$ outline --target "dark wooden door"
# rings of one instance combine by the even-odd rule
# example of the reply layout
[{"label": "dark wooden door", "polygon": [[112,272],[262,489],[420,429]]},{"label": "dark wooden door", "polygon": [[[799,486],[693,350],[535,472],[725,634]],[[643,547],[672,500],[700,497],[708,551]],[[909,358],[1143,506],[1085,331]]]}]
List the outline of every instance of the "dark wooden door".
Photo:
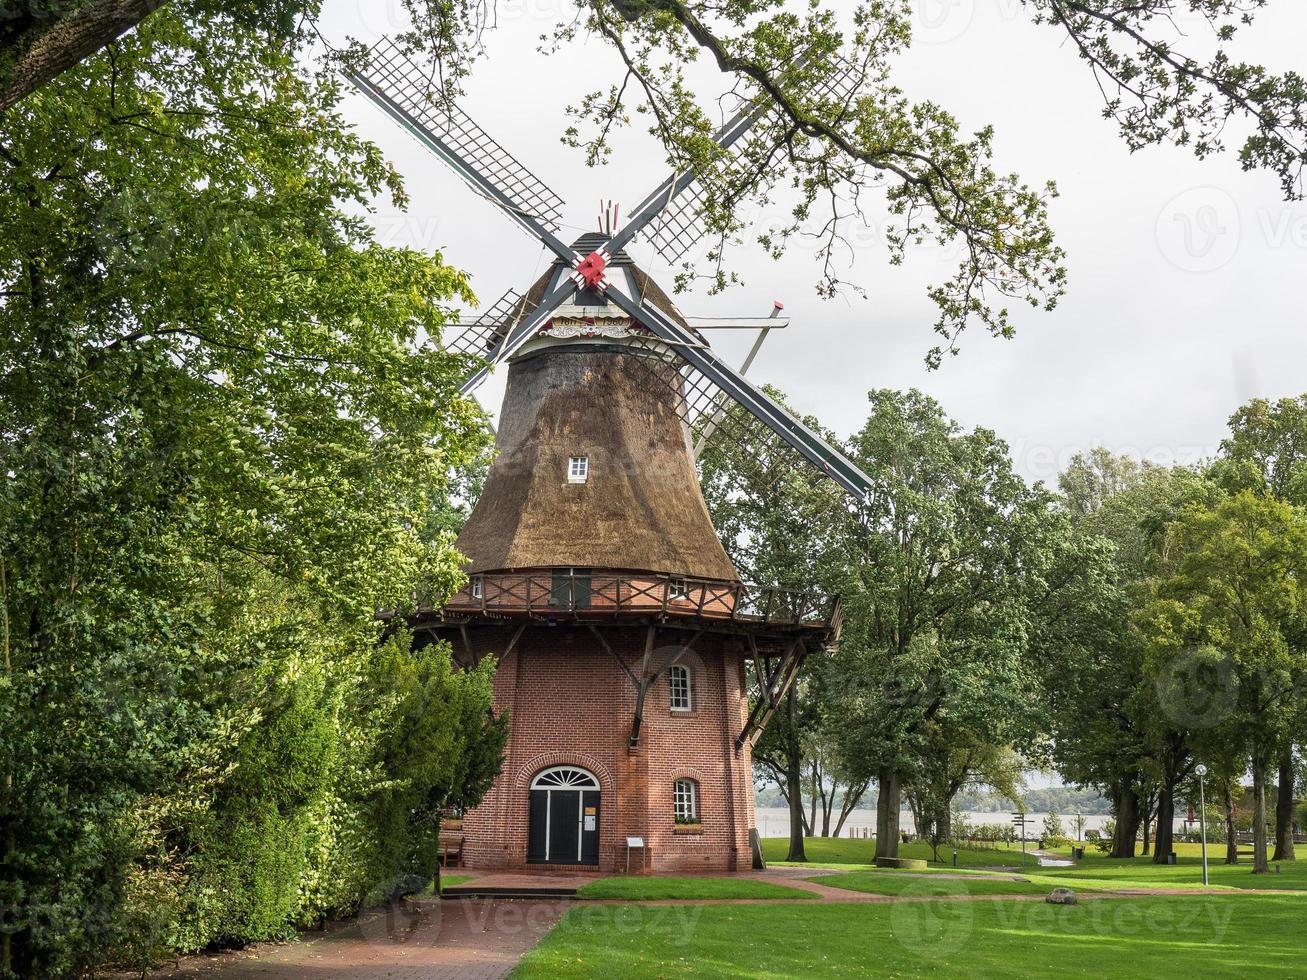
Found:
[{"label": "dark wooden door", "polygon": [[527,862],[532,863],[543,863],[547,860],[546,853],[546,830],[548,822],[549,790],[530,790]]},{"label": "dark wooden door", "polygon": [[550,790],[549,837],[548,863],[580,863],[581,853],[581,792],[573,790]]}]

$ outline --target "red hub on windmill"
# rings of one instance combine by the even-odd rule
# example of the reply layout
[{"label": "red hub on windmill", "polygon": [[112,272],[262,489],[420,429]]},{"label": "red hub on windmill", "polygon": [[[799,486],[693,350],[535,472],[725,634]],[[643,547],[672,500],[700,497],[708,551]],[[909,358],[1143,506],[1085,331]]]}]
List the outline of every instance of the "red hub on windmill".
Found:
[{"label": "red hub on windmill", "polygon": [[589,288],[600,290],[605,286],[605,273],[608,260],[600,251],[595,251],[577,264],[576,269],[585,285]]}]

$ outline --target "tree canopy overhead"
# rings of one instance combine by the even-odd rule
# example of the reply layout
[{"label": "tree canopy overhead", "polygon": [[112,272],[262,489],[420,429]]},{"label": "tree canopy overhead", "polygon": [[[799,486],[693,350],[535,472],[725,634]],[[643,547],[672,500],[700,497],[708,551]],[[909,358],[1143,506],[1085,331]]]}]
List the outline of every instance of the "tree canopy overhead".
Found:
[{"label": "tree canopy overhead", "polygon": [[[851,9],[820,1],[800,7],[777,0],[719,3],[708,0],[579,0],[541,40],[552,51],[584,37],[599,39],[612,49],[612,82],[578,97],[565,136],[595,164],[607,158],[614,130],[645,118],[675,167],[699,169],[711,186],[701,216],[716,236],[707,277],[714,289],[729,283],[723,250],[744,232],[751,202],[784,194],[791,218],[782,228],[755,232],[764,247],[779,253],[793,237],[818,228],[821,290],[828,293],[860,284],[843,282],[833,259],[844,245],[841,219],[865,214],[872,194],[881,195],[894,220],[886,238],[891,262],[898,264],[927,242],[960,246],[961,259],[955,275],[930,287],[940,341],[928,356],[931,363],[956,350],[959,334],[971,323],[1006,337],[1014,330],[1009,304],[1053,308],[1067,285],[1063,253],[1049,222],[1048,205],[1057,190],[1051,182],[1030,182],[995,165],[991,129],[967,133],[943,105],[913,101],[896,82],[896,59],[913,41],[911,0],[866,0]],[[1099,0],[1022,0],[1025,13],[1085,62],[1102,91],[1104,110],[1132,150],[1162,144],[1188,146],[1201,158],[1235,145],[1243,167],[1273,172],[1288,199],[1301,198],[1307,150],[1307,83],[1294,71],[1279,72],[1239,59],[1241,33],[1271,0],[1148,0],[1123,6]],[[155,5],[141,0],[82,0],[54,7],[29,2],[0,36],[0,110],[92,50],[93,39],[108,43]],[[479,0],[400,0],[411,25],[397,39],[413,55],[431,62],[435,98],[452,98],[491,46],[497,5]],[[721,70],[731,91],[770,107],[759,132],[734,156],[720,154],[710,139],[721,89],[704,99],[687,78],[687,67],[703,57]],[[312,36],[321,0],[214,6],[207,0],[178,0],[190,17],[232,16],[293,46]],[[827,83],[846,70],[860,83],[851,95],[834,94]],[[366,60],[368,38],[345,46],[337,57]],[[703,272],[685,269],[682,285]]]}]

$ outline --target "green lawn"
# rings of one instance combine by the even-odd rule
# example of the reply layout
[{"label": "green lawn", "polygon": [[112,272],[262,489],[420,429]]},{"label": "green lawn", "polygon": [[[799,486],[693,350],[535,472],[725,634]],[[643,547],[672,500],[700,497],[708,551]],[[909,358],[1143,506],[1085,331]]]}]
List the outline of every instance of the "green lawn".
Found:
[{"label": "green lawn", "polygon": [[877,870],[817,876],[807,879],[821,884],[853,891],[885,895],[940,896],[984,895],[989,896],[1006,895],[1047,894],[1053,889],[1042,881],[1020,881],[979,875],[956,878],[939,875],[920,876]]},{"label": "green lawn", "polygon": [[[805,852],[809,864],[858,868],[869,868],[872,864],[875,842],[870,839],[828,838],[805,838]],[[1000,866],[1038,866],[1037,859],[1028,855],[1023,855],[1020,849],[1011,849],[1001,846],[995,850],[958,850],[958,864],[960,868],[980,868]],[[952,848],[941,847],[940,854],[943,862],[933,862],[931,848],[922,842],[900,845],[900,857],[926,859],[936,867],[952,867]],[[767,838],[762,840],[764,856],[769,863],[786,864],[789,842],[789,838]]]},{"label": "green lawn", "polygon": [[[1133,859],[1112,859],[1091,851],[1073,868],[1043,868],[1038,874],[1051,879],[1067,879],[1067,884],[1073,887],[1077,879],[1090,879],[1106,883],[1111,887],[1166,887],[1172,885],[1201,885],[1201,851],[1199,845],[1182,844],[1177,846],[1178,864],[1173,866],[1152,864],[1151,857],[1137,857]],[[1251,858],[1242,858],[1240,865],[1228,866],[1223,864],[1224,848],[1214,849],[1209,846],[1209,878],[1213,885],[1230,888],[1289,889],[1307,890],[1307,861],[1281,863],[1281,873],[1260,875],[1251,874]]]},{"label": "green lawn", "polygon": [[442,875],[440,879],[441,888],[456,886],[465,882],[472,880],[476,876],[468,875]]},{"label": "green lawn", "polygon": [[1074,977],[1274,977],[1303,975],[1302,924],[1307,901],[1295,896],[1236,895],[1099,900],[1072,907],[1001,900],[848,905],[648,906],[583,905],[575,907],[512,974],[518,980],[564,976],[610,978],[669,977],[792,977],[937,976],[998,977],[1055,975]]},{"label": "green lawn", "polygon": [[659,899],[812,899],[817,897],[811,892],[761,881],[720,877],[639,877],[605,878],[583,886],[578,892],[578,897],[586,899],[654,900]]}]

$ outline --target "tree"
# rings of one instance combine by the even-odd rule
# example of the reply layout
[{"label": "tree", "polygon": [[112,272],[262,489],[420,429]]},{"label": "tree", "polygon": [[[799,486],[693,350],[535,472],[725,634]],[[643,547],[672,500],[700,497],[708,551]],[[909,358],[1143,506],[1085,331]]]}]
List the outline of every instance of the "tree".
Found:
[{"label": "tree", "polygon": [[[0,973],[72,974],[106,953],[148,892],[192,943],[263,937],[361,900],[375,839],[322,832],[354,813],[383,777],[423,783],[419,772],[386,773],[342,726],[357,710],[355,681],[377,654],[376,608],[404,609],[414,595],[438,597],[459,581],[449,534],[427,533],[431,503],[451,468],[473,460],[488,442],[479,410],[456,393],[467,366],[434,343],[449,306],[471,299],[463,276],[437,257],[381,247],[350,209],[402,188],[375,148],[354,136],[338,113],[337,83],[302,66],[294,49],[234,17],[188,19],[183,6],[158,10],[138,29],[8,111],[0,162],[0,433],[0,600],[4,655],[0,691],[1,904],[11,910],[0,943]],[[427,762],[442,768],[498,737],[479,720]],[[229,904],[210,920],[186,911],[186,883]],[[215,861],[203,868],[190,849],[201,838],[251,846],[202,852]],[[340,863],[328,889],[315,875]]]},{"label": "tree", "polygon": [[1294,707],[1292,693],[1297,667],[1291,636],[1304,607],[1297,582],[1307,567],[1307,516],[1293,506],[1244,491],[1212,507],[1194,505],[1186,508],[1167,532],[1168,561],[1153,582],[1153,601],[1138,616],[1154,676],[1187,652],[1215,666],[1226,665],[1232,693],[1228,710],[1238,712],[1237,722],[1251,763],[1254,800],[1254,873],[1268,871],[1265,794],[1268,770],[1276,758]]},{"label": "tree", "polygon": [[[1003,337],[1012,333],[1008,301],[1052,308],[1065,288],[1064,256],[1047,222],[1047,203],[1057,192],[1051,183],[1035,187],[992,167],[993,131],[963,135],[956,120],[934,103],[911,103],[894,81],[895,62],[912,41],[911,12],[906,3],[869,3],[845,24],[834,6],[813,5],[799,15],[775,0],[760,5],[682,0],[585,0],[575,18],[562,21],[541,42],[552,51],[583,36],[598,39],[614,53],[615,84],[580,95],[566,136],[593,164],[607,159],[613,134],[636,114],[646,116],[676,169],[705,169],[712,192],[704,197],[704,218],[720,239],[708,277],[719,288],[730,280],[721,263],[722,250],[741,228],[746,204],[787,186],[798,191],[791,225],[759,234],[763,246],[779,252],[812,218],[819,227],[822,290],[829,293],[842,287],[831,258],[846,244],[839,232],[842,217],[862,212],[863,195],[883,191],[897,223],[889,233],[890,261],[900,263],[911,246],[931,240],[962,246],[957,275],[930,288],[941,342],[929,355],[932,362],[957,351],[958,334],[972,321]],[[1151,0],[1112,9],[1090,0],[1023,0],[1028,15],[1066,40],[1095,75],[1111,117],[1132,149],[1165,143],[1191,145],[1201,158],[1219,151],[1239,121],[1248,129],[1240,150],[1245,166],[1276,173],[1288,199],[1301,198],[1307,90],[1297,73],[1274,74],[1236,58],[1237,34],[1265,0],[1193,0],[1188,9],[1212,32],[1211,51],[1197,53],[1171,16],[1174,0]],[[79,0],[53,8],[31,2],[0,34],[0,112],[91,52],[109,44],[153,6],[142,0]],[[403,0],[412,28],[397,35],[404,49],[434,61],[435,100],[453,98],[485,48],[496,5],[468,0]],[[776,109],[734,163],[708,142],[713,117],[687,83],[684,70],[703,54],[737,87],[757,92]],[[229,17],[261,27],[268,42],[295,43],[311,32],[319,1],[218,5],[192,0],[176,4],[183,15],[213,21]],[[842,62],[853,66],[861,83],[858,98],[843,98],[829,85]],[[347,62],[367,59],[367,47],[355,41],[338,56]],[[687,268],[683,284],[698,275]]]},{"label": "tree", "polygon": [[[1172,808],[1174,788],[1190,760],[1185,732],[1192,727],[1190,706],[1184,701],[1161,703],[1157,683],[1144,670],[1145,653],[1138,634],[1130,628],[1132,614],[1147,601],[1147,582],[1155,567],[1158,538],[1186,502],[1217,497],[1220,493],[1193,471],[1145,466],[1099,449],[1074,458],[1060,481],[1066,508],[1078,536],[1061,560],[1066,569],[1055,578],[1061,585],[1041,603],[1039,641],[1044,677],[1051,759],[1066,780],[1077,784],[1101,786],[1111,799],[1115,822],[1111,857],[1134,857],[1138,834],[1154,790],[1161,811]],[[1164,812],[1159,814],[1157,859],[1164,860],[1170,845]]]},{"label": "tree", "polygon": [[939,846],[958,839],[954,821],[954,802],[959,792],[988,785],[1011,799],[1020,799],[1022,760],[1007,747],[968,741],[968,733],[952,730],[945,724],[932,724],[924,752],[916,770],[904,788],[916,823],[917,835],[931,846],[935,861],[939,859]]},{"label": "tree", "polygon": [[[1239,409],[1230,419],[1230,436],[1223,442],[1221,457],[1213,468],[1218,477],[1230,490],[1247,489],[1287,501],[1299,507],[1307,507],[1307,395],[1273,402],[1257,398]],[[1295,859],[1293,820],[1295,777],[1294,744],[1301,741],[1307,726],[1307,706],[1300,697],[1296,717],[1279,753],[1275,831],[1275,850],[1272,860],[1286,861]],[[1299,650],[1303,649],[1301,640],[1296,644]]]},{"label": "tree", "polygon": [[848,443],[849,452],[877,487],[856,520],[846,517],[839,591],[845,601],[845,621],[838,664],[844,759],[879,783],[877,856],[895,856],[898,844],[898,813],[902,789],[916,776],[932,737],[942,730],[946,745],[1005,745],[1026,740],[1033,729],[1033,676],[1026,658],[1029,597],[1040,590],[1060,526],[1043,491],[1030,489],[1013,471],[1006,445],[985,429],[963,432],[934,401],[917,392],[873,391],[870,418]]},{"label": "tree", "polygon": [[[834,517],[841,508],[837,490],[822,476],[787,465],[777,454],[788,451],[771,442],[740,441],[751,430],[740,407],[731,404],[700,454],[701,483],[710,514],[726,549],[742,578],[753,583],[810,592],[825,589],[832,595],[833,560],[840,550],[833,544],[839,526]],[[815,832],[802,807],[805,770],[812,773],[813,747],[827,714],[828,664],[810,659],[800,680],[787,692],[784,710],[776,712],[754,749],[754,761],[784,794],[790,811],[790,842],[787,860],[804,861],[804,837]],[[769,388],[767,392],[784,403],[783,393]],[[808,425],[820,431],[816,419],[807,418]]]}]

